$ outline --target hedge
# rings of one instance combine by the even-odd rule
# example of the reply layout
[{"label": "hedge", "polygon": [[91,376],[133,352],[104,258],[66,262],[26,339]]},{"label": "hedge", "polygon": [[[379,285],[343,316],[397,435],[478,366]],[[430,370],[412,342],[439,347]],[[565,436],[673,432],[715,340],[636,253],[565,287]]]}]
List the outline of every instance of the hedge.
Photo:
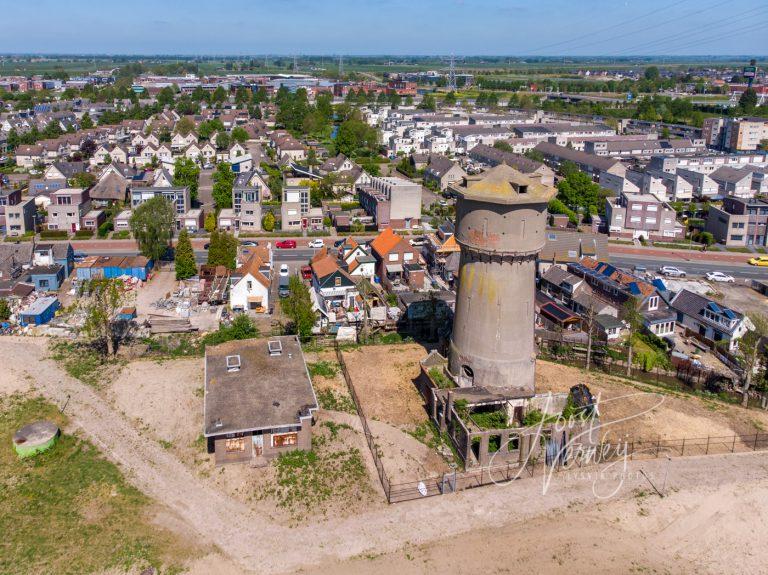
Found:
[{"label": "hedge", "polygon": [[41,239],[64,239],[68,238],[68,232],[65,230],[42,230],[40,234]]}]

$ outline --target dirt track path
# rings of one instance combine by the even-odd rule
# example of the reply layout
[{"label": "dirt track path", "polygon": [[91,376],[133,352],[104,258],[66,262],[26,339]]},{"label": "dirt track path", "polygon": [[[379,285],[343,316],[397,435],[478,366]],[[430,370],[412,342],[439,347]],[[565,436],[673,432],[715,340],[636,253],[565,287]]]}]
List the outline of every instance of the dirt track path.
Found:
[{"label": "dirt track path", "polygon": [[[47,397],[61,406],[69,399],[66,411],[73,422],[109,457],[120,464],[127,478],[146,494],[175,511],[200,536],[201,542],[214,544],[244,570],[262,573],[286,573],[305,567],[369,553],[393,552],[408,544],[419,545],[473,530],[502,526],[566,507],[575,500],[594,501],[592,478],[569,481],[556,477],[543,497],[541,479],[525,479],[511,485],[478,489],[458,494],[391,506],[345,520],[331,520],[290,529],[275,524],[268,518],[249,511],[232,499],[210,488],[155,442],[147,440],[92,389],[66,375],[52,360],[45,359],[45,341],[26,338],[0,338],[0,357],[4,358],[0,380],[22,376]],[[677,459],[668,464],[664,459],[630,463],[630,475],[618,489],[618,494],[626,496],[634,488],[650,489],[646,481],[637,471],[640,467],[659,483],[669,464],[667,486],[688,489],[690,485],[702,490],[714,486],[765,482],[768,457],[764,454],[747,454],[738,456]],[[602,490],[613,490],[601,482]]]}]

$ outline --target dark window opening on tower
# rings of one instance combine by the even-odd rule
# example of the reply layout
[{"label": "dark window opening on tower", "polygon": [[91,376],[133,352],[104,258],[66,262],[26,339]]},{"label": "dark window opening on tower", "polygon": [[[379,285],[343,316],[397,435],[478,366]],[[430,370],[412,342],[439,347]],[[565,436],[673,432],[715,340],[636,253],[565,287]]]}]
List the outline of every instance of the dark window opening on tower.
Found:
[{"label": "dark window opening on tower", "polygon": [[474,375],[473,371],[471,367],[467,365],[463,365],[462,367],[463,377],[471,384],[472,384],[474,379]]}]

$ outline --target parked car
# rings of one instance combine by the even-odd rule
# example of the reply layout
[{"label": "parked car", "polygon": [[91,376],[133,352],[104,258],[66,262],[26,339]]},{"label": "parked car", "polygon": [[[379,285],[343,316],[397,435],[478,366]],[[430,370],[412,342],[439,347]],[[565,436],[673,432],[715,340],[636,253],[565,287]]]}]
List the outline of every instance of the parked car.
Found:
[{"label": "parked car", "polygon": [[410,238],[409,242],[411,246],[416,247],[422,246],[426,243],[426,239],[423,237],[416,237],[411,239]]},{"label": "parked car", "polygon": [[312,270],[310,266],[306,265],[301,267],[301,275],[303,279],[311,279],[312,275]]},{"label": "parked car", "polygon": [[318,238],[309,241],[308,246],[310,248],[322,248],[324,247],[324,243],[322,239]]},{"label": "parked car", "polygon": [[668,277],[674,277],[685,278],[687,273],[677,267],[671,266],[662,266],[658,269],[660,274]]},{"label": "parked car", "polygon": [[241,246],[250,247],[255,247],[259,245],[258,241],[248,240],[244,240],[246,241],[241,241],[240,244]]},{"label": "parked car", "polygon": [[760,266],[768,266],[768,256],[757,256],[748,260],[749,265]]},{"label": "parked car", "polygon": [[289,279],[287,275],[282,277],[282,274],[279,278],[278,293],[278,297],[283,298],[288,297],[290,294]]},{"label": "parked car", "polygon": [[279,249],[292,249],[296,248],[297,244],[295,240],[289,240],[284,240],[276,242],[275,246]]},{"label": "parked car", "polygon": [[633,266],[632,270],[635,274],[642,275],[647,274],[647,267],[642,265],[637,265]]},{"label": "parked car", "polygon": [[731,283],[735,283],[735,278],[722,272],[716,271],[712,271],[705,274],[706,279],[710,281],[719,282]]},{"label": "parked car", "polygon": [[289,268],[287,264],[282,264],[280,267],[279,271],[279,275],[283,277],[287,277],[289,274]]}]

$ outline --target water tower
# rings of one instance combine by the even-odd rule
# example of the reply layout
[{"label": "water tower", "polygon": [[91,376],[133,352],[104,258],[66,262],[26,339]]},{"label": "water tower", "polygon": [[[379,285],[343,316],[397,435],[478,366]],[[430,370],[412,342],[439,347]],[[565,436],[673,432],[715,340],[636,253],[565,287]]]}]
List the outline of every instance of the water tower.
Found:
[{"label": "water tower", "polygon": [[537,255],[544,245],[548,202],[557,193],[553,187],[542,184],[539,178],[525,175],[503,163],[478,176],[471,176],[451,188],[458,195],[455,238],[461,249],[455,317],[449,350],[449,370],[461,387],[472,386],[485,388],[489,391],[516,397],[533,396],[535,360],[534,329],[535,273]]}]

